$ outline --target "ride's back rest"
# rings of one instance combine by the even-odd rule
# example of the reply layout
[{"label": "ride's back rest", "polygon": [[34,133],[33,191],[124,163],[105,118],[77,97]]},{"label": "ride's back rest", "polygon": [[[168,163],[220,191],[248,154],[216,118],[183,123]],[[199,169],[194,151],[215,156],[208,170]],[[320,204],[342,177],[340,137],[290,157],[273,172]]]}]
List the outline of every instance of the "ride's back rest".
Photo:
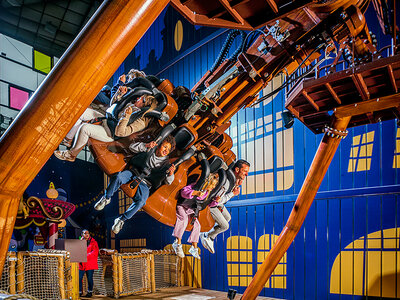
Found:
[{"label": "ride's back rest", "polygon": [[190,125],[187,123],[182,125],[176,130],[176,131],[174,135],[175,140],[177,149],[180,150],[188,149],[190,147],[195,143],[198,137],[197,131]]},{"label": "ride's back rest", "polygon": [[229,183],[228,191],[226,192],[231,192],[233,188],[234,187],[236,182],[236,178],[233,171],[231,169],[227,169],[226,171],[227,179],[228,180],[230,184]]},{"label": "ride's back rest", "polygon": [[178,110],[178,106],[174,99],[169,95],[166,94],[161,91],[156,92],[154,95],[158,102],[158,105],[155,110],[160,112],[163,113],[163,112],[167,114],[169,118],[167,119],[169,120],[164,121],[160,119],[158,121],[159,125],[163,127],[164,126],[169,123],[176,114]]},{"label": "ride's back rest", "polygon": [[213,145],[216,147],[224,154],[231,149],[233,145],[232,138],[225,132],[221,134],[212,144]]},{"label": "ride's back rest", "polygon": [[[114,118],[118,118],[118,114],[125,108],[127,104],[135,102],[138,97],[144,94],[153,95],[156,99],[158,104],[154,111],[168,115],[168,120],[163,120],[159,119],[158,122],[161,127],[169,123],[176,114],[178,110],[178,106],[175,100],[171,97],[170,93],[171,93],[170,89],[173,88],[172,84],[167,80],[162,81],[157,88],[150,80],[144,78],[136,78],[126,85],[133,89],[122,97],[117,106],[114,110],[113,113]],[[167,84],[163,82],[168,81]]]},{"label": "ride's back rest", "polygon": [[216,155],[214,155],[209,159],[210,171],[212,173],[216,172],[219,169],[223,166],[224,162],[222,158]]},{"label": "ride's back rest", "polygon": [[159,104],[157,108],[155,109],[161,112],[165,112],[169,117],[168,121],[166,121],[158,120],[160,126],[164,126],[169,123],[176,114],[178,110],[178,105],[176,102],[172,97],[173,92],[174,88],[173,84],[167,79],[165,79],[157,86],[157,90],[160,92],[158,94],[156,91],[154,96],[157,100]]}]

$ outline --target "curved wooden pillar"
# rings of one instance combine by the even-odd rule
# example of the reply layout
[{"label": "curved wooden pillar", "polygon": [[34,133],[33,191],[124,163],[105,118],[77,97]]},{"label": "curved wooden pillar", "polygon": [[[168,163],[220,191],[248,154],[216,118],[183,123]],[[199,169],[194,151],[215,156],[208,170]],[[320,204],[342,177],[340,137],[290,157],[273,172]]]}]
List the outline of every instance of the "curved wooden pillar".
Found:
[{"label": "curved wooden pillar", "polygon": [[[241,299],[249,300],[256,298],[264,287],[269,278],[298,233],[303,223],[323,179],[330,164],[339,145],[341,138],[333,137],[326,133],[323,137],[303,184],[288,220],[286,224],[265,260],[256,273],[250,284],[245,291]],[[345,117],[347,118],[337,119],[333,127],[335,129],[342,131],[346,129],[351,117]]]},{"label": "curved wooden pillar", "polygon": [[32,97],[0,140],[0,275],[2,271],[18,208],[19,198],[52,154],[68,131],[134,47],[139,40],[169,2],[168,0],[105,0],[98,10],[71,45]]}]

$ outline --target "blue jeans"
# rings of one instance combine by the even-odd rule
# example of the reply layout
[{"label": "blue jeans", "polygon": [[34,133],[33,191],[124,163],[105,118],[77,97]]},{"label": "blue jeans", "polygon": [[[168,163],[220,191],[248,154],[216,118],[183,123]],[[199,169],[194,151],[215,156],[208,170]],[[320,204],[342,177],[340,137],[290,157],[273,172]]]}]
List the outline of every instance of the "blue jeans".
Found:
[{"label": "blue jeans", "polygon": [[82,283],[83,277],[86,271],[86,273],[88,284],[88,292],[93,292],[93,278],[94,270],[90,270],[82,271],[84,270],[79,270],[79,289],[82,293]]},{"label": "blue jeans", "polygon": [[[122,214],[121,219],[125,221],[125,220],[129,219],[139,210],[144,206],[149,196],[149,189],[147,185],[142,182],[139,185],[137,190],[133,198],[133,202],[124,214]],[[118,173],[110,179],[110,183],[106,189],[105,194],[105,198],[111,198],[121,185],[129,182],[133,179],[136,179],[132,172],[128,170],[125,170]]]}]

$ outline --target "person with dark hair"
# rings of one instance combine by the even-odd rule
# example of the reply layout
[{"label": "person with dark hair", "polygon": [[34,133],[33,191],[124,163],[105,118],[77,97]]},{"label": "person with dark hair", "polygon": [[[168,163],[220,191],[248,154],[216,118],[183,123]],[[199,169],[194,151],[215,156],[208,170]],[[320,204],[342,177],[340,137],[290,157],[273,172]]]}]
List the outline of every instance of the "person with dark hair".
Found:
[{"label": "person with dark hair", "polygon": [[229,229],[229,221],[232,219],[228,211],[224,205],[229,200],[234,196],[238,195],[240,191],[240,186],[248,174],[250,165],[247,161],[240,159],[235,164],[232,169],[235,177],[235,183],[231,189],[229,189],[230,185],[229,179],[225,183],[217,193],[210,205],[210,212],[212,216],[215,221],[215,225],[210,231],[200,234],[201,244],[202,242],[203,247],[210,251],[212,253],[214,253],[214,241],[217,235]]},{"label": "person with dark hair", "polygon": [[98,270],[98,258],[99,248],[97,243],[93,237],[91,237],[89,232],[87,229],[83,229],[81,235],[80,240],[86,240],[87,244],[87,262],[79,263],[79,293],[82,297],[82,282],[84,274],[86,273],[88,285],[88,290],[85,297],[91,297],[93,292],[93,278],[94,270]]},{"label": "person with dark hair", "polygon": [[[156,180],[159,179],[161,174],[166,184],[171,184],[174,180],[174,174],[175,168],[174,164],[169,165],[168,155],[175,149],[175,139],[171,136],[167,136],[161,143],[159,146],[155,141],[145,144],[146,143],[134,143],[129,146],[129,149],[136,154],[131,160],[126,170],[119,172],[112,177],[108,186],[105,191],[105,193],[102,197],[94,206],[95,210],[101,210],[111,202],[111,198],[120,187],[122,185],[134,180],[140,181],[138,188],[133,198],[133,202],[126,212],[115,219],[112,229],[115,234],[119,233],[123,226],[125,221],[131,218],[139,210],[144,206],[149,195],[152,186],[157,184]],[[148,170],[150,174],[141,179],[135,174],[136,168],[139,164],[142,169],[145,169],[145,164],[147,160],[147,152],[158,145],[155,152],[148,158]]]},{"label": "person with dark hair", "polygon": [[[77,156],[87,143],[90,138],[104,142],[112,142],[117,137],[124,137],[143,130],[148,127],[152,118],[145,115],[157,107],[157,100],[152,96],[147,94],[137,98],[134,102],[128,104],[116,117],[116,123],[121,122],[110,127],[106,117],[113,109],[117,102],[121,100],[122,96],[130,90],[125,84],[130,83],[133,79],[146,76],[143,72],[132,68],[127,75],[120,75],[118,82],[111,90],[106,85],[95,99],[97,103],[96,107],[91,104],[92,108],[88,108],[76,123],[61,143],[71,149],[67,150],[58,150],[54,151],[54,155],[59,159],[74,162]],[[94,119],[98,119],[100,124],[85,123]],[[131,115],[136,113],[136,119],[131,120]],[[72,142],[75,135],[74,145]],[[147,106],[147,110],[143,109]]]}]

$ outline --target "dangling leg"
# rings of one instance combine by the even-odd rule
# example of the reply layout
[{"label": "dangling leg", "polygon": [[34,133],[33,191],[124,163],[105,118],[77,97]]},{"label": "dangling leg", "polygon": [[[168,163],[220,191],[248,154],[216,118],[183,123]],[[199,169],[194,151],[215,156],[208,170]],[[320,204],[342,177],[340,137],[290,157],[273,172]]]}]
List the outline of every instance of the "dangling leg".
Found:
[{"label": "dangling leg", "polygon": [[212,216],[215,221],[216,222],[214,226],[210,231],[206,233],[202,233],[200,236],[201,241],[203,246],[207,249],[212,253],[214,253],[214,246],[213,244],[214,240],[218,234],[223,232],[229,229],[229,222],[231,218],[230,214],[229,213],[225,207],[223,207],[222,212],[220,211],[218,207],[214,207],[209,209]]},{"label": "dangling leg", "polygon": [[65,138],[72,141],[72,140],[77,132],[82,123],[86,121],[89,121],[96,118],[104,117],[104,114],[101,113],[89,107],[90,108],[87,108],[74,125],[71,129],[67,134]]},{"label": "dangling leg", "polygon": [[177,238],[176,239],[172,245],[172,246],[174,250],[177,255],[178,256],[183,258],[185,256],[182,247],[181,240],[185,230],[188,224],[188,216],[185,209],[186,208],[181,205],[177,205],[176,210],[176,214],[177,218],[173,233],[172,235]]},{"label": "dangling leg", "polygon": [[190,249],[189,248],[189,253],[191,253],[194,258],[200,259],[199,250],[199,248],[197,247],[199,239],[201,227],[200,223],[197,218],[196,218],[195,222],[194,222],[192,231],[188,240],[189,243],[192,243],[192,245]]},{"label": "dangling leg", "polygon": [[113,176],[112,177],[108,186],[105,191],[105,193],[101,198],[94,206],[95,210],[102,210],[107,205],[111,202],[111,197],[117,192],[121,185],[126,183],[130,181],[133,176],[132,172],[128,170],[125,170],[120,172]]},{"label": "dangling leg", "polygon": [[[126,212],[116,219],[114,220],[114,224],[112,227],[113,232],[116,234],[120,233],[119,232],[122,228],[126,220],[132,218],[133,215],[144,206],[149,196],[149,192],[150,192],[148,187],[145,183],[141,182],[139,185],[137,190],[133,198],[133,202],[130,206]],[[130,181],[125,182],[126,183]]]},{"label": "dangling leg", "polygon": [[55,156],[61,160],[71,161],[71,162],[75,161],[75,158],[88,142],[89,138],[92,138],[104,142],[112,142],[113,140],[112,136],[110,135],[108,130],[102,125],[88,124],[83,124],[79,129],[76,135],[75,140],[73,147],[69,150],[62,150],[64,151],[56,150],[54,153]]}]

